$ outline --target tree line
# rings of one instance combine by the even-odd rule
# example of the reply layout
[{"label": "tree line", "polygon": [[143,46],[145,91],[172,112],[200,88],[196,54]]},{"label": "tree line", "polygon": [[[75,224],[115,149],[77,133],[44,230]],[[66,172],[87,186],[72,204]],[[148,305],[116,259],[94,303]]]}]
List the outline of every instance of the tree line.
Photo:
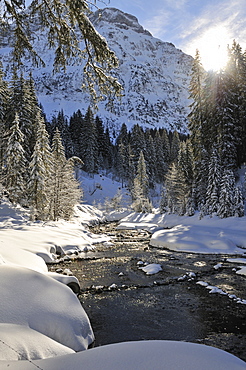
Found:
[{"label": "tree line", "polygon": [[32,219],[46,220],[69,219],[73,213],[75,204],[80,201],[81,195],[80,184],[74,179],[74,162],[80,159],[66,158],[59,130],[56,128],[51,141],[46,128],[45,119],[36,96],[32,75],[27,79],[14,72],[10,84],[3,79],[3,72],[1,67],[0,72],[0,185],[2,193],[5,193],[13,204],[19,204],[30,209]]},{"label": "tree line", "polygon": [[162,128],[145,129],[136,123],[129,131],[125,123],[123,123],[114,141],[108,129],[103,126],[103,122],[97,115],[95,118],[89,106],[84,116],[80,110],[72,114],[70,118],[65,117],[63,111],[59,112],[57,116],[52,119],[48,129],[52,138],[55,128],[59,128],[66,155],[79,157],[83,162],[81,169],[92,175],[102,170],[109,172],[119,181],[130,190],[132,197],[132,207],[139,212],[146,212],[152,210],[149,194],[150,190],[155,188],[156,183],[164,183],[170,164],[177,159],[181,143],[187,136],[176,131],[170,132]]},{"label": "tree line", "polygon": [[244,206],[243,202],[244,188],[236,185],[238,178],[238,168],[246,162],[246,56],[239,44],[234,41],[231,48],[228,47],[228,61],[226,67],[218,72],[211,71],[205,72],[200,59],[199,51],[196,52],[191,74],[190,93],[191,101],[188,127],[191,137],[181,146],[177,161],[173,163],[166,177],[166,190],[163,195],[162,203],[163,211],[168,211],[180,214],[193,214],[195,210],[199,210],[201,217],[205,215],[217,215],[221,217],[244,216]]},{"label": "tree line", "polygon": [[221,217],[244,216],[244,201],[245,189],[237,184],[238,168],[246,161],[246,113],[245,92],[246,66],[245,57],[239,45],[234,42],[229,52],[229,57],[227,67],[219,72],[205,72],[202,66],[198,50],[193,64],[190,87],[191,107],[189,117],[189,135],[180,134],[176,131],[170,132],[163,128],[144,129],[136,123],[129,131],[124,123],[113,140],[108,128],[104,127],[102,119],[94,115],[90,105],[84,115],[79,109],[68,118],[62,110],[48,122],[45,117],[36,97],[33,80],[31,75],[26,79],[14,72],[10,83],[5,82],[2,69],[0,73],[0,123],[1,137],[0,142],[1,184],[7,191],[11,201],[30,207],[34,218],[47,219],[69,218],[72,213],[73,205],[80,200],[81,190],[73,174],[75,165],[86,172],[92,175],[103,170],[112,173],[114,177],[130,190],[132,197],[132,208],[138,212],[150,212],[152,208],[149,193],[157,183],[163,186],[160,202],[160,212],[176,213],[180,215],[193,215],[198,209],[201,217],[208,215],[217,215]]}]

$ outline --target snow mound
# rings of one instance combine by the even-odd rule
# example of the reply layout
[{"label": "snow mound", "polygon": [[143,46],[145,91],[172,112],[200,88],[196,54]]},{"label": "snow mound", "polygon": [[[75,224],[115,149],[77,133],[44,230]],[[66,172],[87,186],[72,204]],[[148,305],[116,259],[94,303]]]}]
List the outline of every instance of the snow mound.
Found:
[{"label": "snow mound", "polygon": [[[56,370],[69,370],[67,369],[79,370],[83,369],[90,370],[107,370],[111,369],[124,370],[148,370],[152,369],[159,370],[206,370],[210,369],[223,370],[245,370],[245,362],[234,356],[226,352],[213,347],[185,342],[165,341],[141,341],[139,342],[128,342],[108,345],[95,348],[79,353],[43,360],[34,361],[34,364],[43,369]],[[34,365],[25,361],[19,362],[5,362],[1,364],[1,370],[33,370]]]},{"label": "snow mound", "polygon": [[41,273],[22,267],[2,265],[0,268],[0,296],[1,298],[0,311],[1,322],[27,326],[56,341],[76,351],[81,351],[87,349],[88,345],[93,342],[94,336],[87,316],[79,301],[76,296],[69,287]]},{"label": "snow mound", "polygon": [[6,323],[1,323],[0,326],[1,337],[0,346],[0,360],[32,360],[41,359],[69,354],[74,353],[74,351],[69,348],[26,326]]},{"label": "snow mound", "polygon": [[139,267],[139,269],[143,270],[146,274],[147,275],[152,275],[157,273],[162,270],[162,268],[160,264],[159,264],[151,263],[153,264],[149,264],[143,267]]}]

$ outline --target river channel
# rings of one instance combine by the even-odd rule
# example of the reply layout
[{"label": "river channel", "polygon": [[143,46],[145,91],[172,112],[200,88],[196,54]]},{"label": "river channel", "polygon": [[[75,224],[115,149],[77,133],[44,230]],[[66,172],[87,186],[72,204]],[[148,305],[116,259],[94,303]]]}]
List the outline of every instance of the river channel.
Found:
[{"label": "river channel", "polygon": [[[149,246],[150,235],[146,231],[134,230],[117,230],[117,223],[95,225],[90,231],[100,234],[110,235],[112,243],[97,245],[95,250],[81,255],[79,259],[65,262],[58,268],[69,268],[75,276],[80,280],[81,290],[78,296],[91,322],[96,339],[94,345],[98,346],[125,341],[146,340],[171,340],[186,341],[205,344],[219,348],[231,353],[246,361],[246,305],[239,303],[232,296],[246,299],[245,277],[236,274],[236,265],[227,262],[228,255],[210,255],[175,252]],[[147,263],[161,264],[162,270],[155,275],[146,275],[140,267]],[[228,294],[210,293],[208,289],[196,282],[206,282],[221,289]],[[223,267],[215,268],[220,262]],[[53,271],[58,267],[52,266]]]}]

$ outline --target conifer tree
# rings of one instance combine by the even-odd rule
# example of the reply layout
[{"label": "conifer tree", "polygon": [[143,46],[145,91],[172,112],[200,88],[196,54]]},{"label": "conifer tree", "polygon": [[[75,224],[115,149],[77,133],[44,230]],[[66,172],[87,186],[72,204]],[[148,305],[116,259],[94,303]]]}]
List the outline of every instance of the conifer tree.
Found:
[{"label": "conifer tree", "polygon": [[178,132],[175,130],[173,134],[171,145],[170,156],[170,161],[172,162],[177,161],[180,145],[180,141]]},{"label": "conifer tree", "polygon": [[201,146],[202,148],[201,136],[203,128],[204,120],[204,114],[203,91],[203,87],[204,79],[205,75],[203,67],[201,63],[199,51],[196,49],[196,53],[192,67],[191,79],[189,88],[190,92],[190,99],[192,99],[192,102],[190,106],[191,111],[188,117],[189,119],[188,123],[188,127],[190,132],[190,137],[192,145],[194,149],[194,159],[196,164],[200,163],[201,155]]},{"label": "conifer tree", "polygon": [[235,201],[234,214],[235,217],[243,217],[244,215],[244,206],[243,197],[241,189],[237,186],[235,189],[235,193],[234,200]]},{"label": "conifer tree", "polygon": [[2,182],[3,178],[4,162],[4,158],[6,149],[7,139],[6,119],[8,103],[10,96],[9,88],[7,83],[4,79],[4,75],[1,60],[0,62],[0,183]]},{"label": "conifer tree", "polygon": [[213,149],[209,165],[208,180],[207,190],[206,195],[206,208],[209,215],[211,216],[215,213],[216,214],[218,210],[219,204],[220,185],[221,179],[221,171],[220,160],[218,154],[217,148],[213,148]]},{"label": "conifer tree", "polygon": [[169,164],[170,162],[170,144],[168,136],[166,129],[164,129],[161,135],[163,146],[164,160],[166,164]]},{"label": "conifer tree", "polygon": [[116,146],[117,146],[121,143],[123,143],[126,147],[129,143],[129,137],[127,127],[125,123],[123,123],[120,130],[119,134],[116,139]]},{"label": "conifer tree", "polygon": [[160,213],[163,214],[168,212],[168,202],[167,193],[165,187],[163,187],[161,192],[161,196],[159,208]]},{"label": "conifer tree", "polygon": [[80,110],[77,110],[77,111],[73,113],[69,120],[69,130],[73,148],[72,150],[73,154],[74,155],[80,158],[81,158],[81,153],[80,146],[82,127],[84,122],[84,118]]},{"label": "conifer tree", "polygon": [[163,147],[163,142],[158,131],[157,132],[155,138],[155,144],[156,164],[156,178],[157,182],[162,183],[163,183],[164,179],[168,169],[167,163],[165,161]]},{"label": "conifer tree", "polygon": [[49,206],[49,202],[51,194],[49,187],[51,179],[52,160],[48,134],[46,130],[44,120],[42,117],[40,112],[37,112],[37,135],[36,142],[32,156],[32,159],[29,165],[30,169],[30,178],[28,184],[28,202],[32,212],[32,218],[41,220],[45,220],[48,218]]},{"label": "conifer tree", "polygon": [[97,147],[96,145],[97,152],[96,157],[101,157],[101,165],[98,167],[105,168],[109,168],[111,164],[111,143],[108,131],[108,129],[106,133],[104,130],[103,123],[101,119],[97,116],[96,115],[95,124],[96,135],[96,139]]},{"label": "conifer tree", "polygon": [[105,131],[105,136],[104,134],[105,142],[105,156],[104,160],[105,162],[104,164],[107,170],[109,170],[114,166],[116,165],[116,153],[114,152],[114,148],[115,148],[112,143],[111,140],[109,129],[108,126]]},{"label": "conifer tree", "polygon": [[217,133],[215,133],[215,137],[217,141],[221,159],[224,167],[235,169],[237,166],[237,151],[238,133],[236,129],[236,123],[235,118],[233,113],[234,109],[234,95],[231,89],[231,80],[226,72],[220,71],[215,78],[216,85],[215,98],[215,113],[213,119],[210,124],[217,128]]},{"label": "conifer tree", "polygon": [[126,146],[122,143],[120,143],[118,147],[117,158],[117,172],[119,176],[122,181],[122,187],[124,182],[125,181],[128,179],[129,175],[129,157],[128,146]]},{"label": "conifer tree", "polygon": [[230,87],[230,93],[233,104],[233,113],[235,128],[234,128],[237,141],[237,165],[239,166],[246,161],[246,104],[245,100],[246,92],[246,53],[243,54],[241,46],[234,40],[231,48],[228,48],[228,54],[229,56],[227,65],[225,71],[229,78],[231,83]]},{"label": "conifer tree", "polygon": [[128,186],[131,191],[132,188],[134,183],[134,179],[136,175],[136,171],[133,159],[133,157],[130,144],[128,146]]},{"label": "conifer tree", "polygon": [[196,164],[194,161],[194,173],[193,192],[193,196],[195,207],[195,209],[201,209],[202,206],[206,214],[204,207],[204,206],[206,202],[206,196],[208,179],[209,165],[209,157],[207,151],[203,148],[201,152],[200,166],[195,168]]},{"label": "conifer tree", "polygon": [[61,110],[60,112],[59,110],[57,117],[53,116],[52,121],[52,138],[57,127],[60,133],[62,141],[62,144],[65,150],[65,154],[66,158],[68,158],[74,155],[74,150],[71,135],[71,133],[69,129],[68,122],[67,118],[66,118],[63,110]]},{"label": "conifer tree", "polygon": [[175,213],[179,215],[184,215],[186,211],[187,198],[188,194],[187,188],[183,171],[181,171],[177,163],[178,162],[173,162],[167,174],[165,183],[167,195],[168,211],[170,213]]},{"label": "conifer tree", "polygon": [[6,152],[5,171],[5,186],[9,194],[9,200],[15,204],[19,203],[24,206],[26,202],[26,180],[25,176],[26,172],[26,164],[25,153],[22,145],[24,140],[24,136],[19,127],[19,120],[17,112],[11,128],[7,144]]},{"label": "conifer tree", "polygon": [[90,173],[91,174],[95,173],[97,170],[97,152],[96,131],[95,122],[94,118],[93,113],[90,107],[88,107],[87,111],[84,118],[84,122],[83,126],[81,130],[80,145],[81,156],[79,157],[83,160],[84,164],[84,169],[85,171]]},{"label": "conifer tree", "polygon": [[145,139],[143,129],[137,124],[135,124],[132,129],[130,138],[130,142],[132,158],[135,168],[137,171],[138,162],[141,150],[143,153],[144,154],[146,150],[146,148]]},{"label": "conifer tree", "polygon": [[18,114],[19,120],[19,127],[22,132],[24,136],[23,147],[27,161],[30,161],[33,149],[35,143],[36,127],[35,117],[38,107],[34,101],[33,92],[30,87],[30,82],[25,80],[23,74],[21,74],[20,79],[14,70],[10,86],[11,94],[9,104],[9,115],[7,119],[7,128],[10,128],[12,123],[14,119],[15,112],[19,113]]},{"label": "conifer tree", "polygon": [[80,201],[81,195],[81,191],[78,183],[75,179],[73,173],[73,159],[66,160],[64,148],[62,145],[62,143],[59,131],[56,129],[53,139],[52,146],[52,167],[50,187],[50,196],[49,218],[53,220],[57,220],[60,218],[67,220],[72,216],[74,210],[74,206]]},{"label": "conifer tree", "polygon": [[141,150],[140,154],[137,169],[137,174],[134,180],[134,182],[132,192],[133,203],[132,205],[133,209],[137,212],[144,212],[142,213],[150,212],[152,211],[152,207],[148,196],[149,189],[149,185],[148,178],[146,170],[146,165],[143,153]]},{"label": "conifer tree", "polygon": [[157,172],[158,164],[153,138],[149,132],[146,132],[146,152],[145,150],[146,156],[146,168],[149,180],[149,186],[150,188],[154,188],[156,177]]},{"label": "conifer tree", "polygon": [[224,218],[233,216],[234,215],[235,207],[235,178],[233,172],[227,168],[225,168],[221,179],[219,200],[218,211],[217,213],[220,218]]}]

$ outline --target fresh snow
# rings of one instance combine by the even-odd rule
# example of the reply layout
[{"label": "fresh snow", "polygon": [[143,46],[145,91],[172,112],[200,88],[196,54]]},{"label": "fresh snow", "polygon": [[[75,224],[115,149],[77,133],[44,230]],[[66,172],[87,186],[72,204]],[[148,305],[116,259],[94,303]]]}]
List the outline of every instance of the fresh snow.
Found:
[{"label": "fresh snow", "polygon": [[147,264],[147,265],[143,267],[139,267],[139,269],[140,269],[146,273],[146,275],[152,275],[157,273],[162,270],[162,268],[160,264],[157,264],[153,263],[151,264]]},{"label": "fresh snow", "polygon": [[[88,231],[87,225],[106,220],[114,220],[121,219],[118,228],[142,229],[152,233],[151,244],[171,250],[204,253],[237,254],[239,258],[231,258],[226,260],[238,269],[237,273],[245,273],[246,223],[246,217],[222,219],[206,217],[200,220],[198,215],[187,217],[155,213],[149,214],[137,214],[125,209],[105,213],[93,206],[100,198],[103,192],[107,192],[106,198],[114,196],[121,185],[105,176],[97,190],[92,194],[90,190],[91,183],[100,181],[103,177],[83,178],[84,185],[89,191],[85,191],[85,204],[76,206],[74,218],[69,222],[62,221],[52,222],[30,222],[28,212],[18,207],[14,207],[5,199],[0,205],[0,310],[1,324],[0,350],[1,356],[0,369],[34,369],[34,364],[43,369],[81,369],[81,362],[87,370],[116,368],[133,369],[179,369],[186,370],[215,368],[224,370],[245,368],[244,362],[226,352],[210,347],[188,343],[164,341],[135,342],[110,345],[84,351],[93,340],[94,336],[88,318],[76,296],[66,285],[70,283],[78,284],[76,277],[72,276],[69,268],[61,274],[48,272],[45,262],[52,263],[62,258],[56,253],[65,254],[69,260],[94,248],[98,242],[108,246],[112,245],[109,237],[105,235],[95,235]],[[162,267],[157,264],[142,263],[137,265],[145,272],[150,268],[151,273],[158,273]],[[212,293],[224,294],[225,292],[207,282],[198,282]],[[244,304],[246,301],[230,293],[229,298]],[[193,273],[187,273],[183,279],[194,279]],[[29,359],[29,361],[14,361],[18,356]],[[216,264],[214,269],[221,268],[221,264]],[[112,284],[111,289],[117,289],[116,284]],[[61,352],[68,355],[60,357]]]},{"label": "fresh snow", "polygon": [[244,254],[246,251],[246,217],[233,217],[222,219],[216,217],[210,218],[208,215],[200,220],[198,213],[191,217],[187,216],[180,216],[172,214],[140,214],[132,213],[123,219],[122,219],[118,228],[125,229],[131,228],[140,229],[145,229],[153,234],[150,243],[153,246],[166,248],[175,251],[196,253],[219,254]]},{"label": "fresh snow", "polygon": [[[83,351],[94,341],[94,336],[88,318],[77,297],[70,288],[42,273],[23,267],[3,265],[0,268],[0,296],[1,298],[0,311],[1,322],[25,326],[34,330],[75,351]],[[7,340],[6,346],[13,344]]]},{"label": "fresh snow", "polygon": [[49,272],[45,262],[52,263],[59,261],[59,254],[67,254],[68,258],[72,258],[74,252],[81,253],[86,250],[94,249],[94,244],[108,241],[109,237],[102,235],[94,235],[86,229],[85,224],[92,222],[98,222],[102,217],[102,213],[91,206],[81,205],[75,208],[75,215],[71,222],[60,221],[56,222],[30,222],[28,212],[20,207],[13,207],[7,200],[2,199],[0,206],[0,295],[1,299],[0,308],[1,328],[0,359],[34,359],[50,357],[87,349],[94,339],[94,335],[88,317],[76,296],[70,288],[65,285],[74,284],[79,291],[79,281],[68,269],[61,274]]},{"label": "fresh snow", "polygon": [[31,360],[40,359],[64,355],[74,353],[74,350],[63,345],[41,333],[25,325],[12,324],[8,323],[0,323],[0,331],[1,335],[0,342],[0,369],[1,367],[1,360]]},{"label": "fresh snow", "polygon": [[107,370],[111,369],[124,370],[148,370],[152,369],[159,370],[206,370],[210,369],[223,370],[245,370],[245,362],[234,356],[226,352],[219,349],[203,345],[184,342],[166,341],[151,341],[129,342],[107,345],[88,350],[80,353],[42,360],[30,362],[24,361],[14,362],[8,361],[1,363],[1,370],[33,370],[35,365],[44,370],[69,370],[67,369],[79,370],[83,369],[90,370]]}]

